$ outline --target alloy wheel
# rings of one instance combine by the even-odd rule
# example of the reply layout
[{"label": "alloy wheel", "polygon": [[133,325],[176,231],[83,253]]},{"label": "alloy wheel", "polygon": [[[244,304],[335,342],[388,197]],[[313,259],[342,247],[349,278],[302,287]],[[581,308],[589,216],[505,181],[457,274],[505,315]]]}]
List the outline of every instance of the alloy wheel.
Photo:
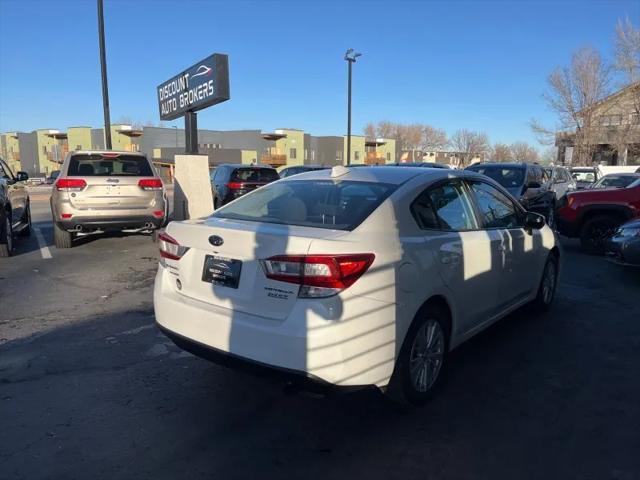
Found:
[{"label": "alloy wheel", "polygon": [[415,335],[411,349],[409,360],[410,377],[413,388],[418,392],[423,393],[428,391],[434,384],[438,377],[443,363],[445,350],[445,335],[439,322],[434,319],[429,319],[423,324]]},{"label": "alloy wheel", "polygon": [[542,283],[542,300],[544,304],[549,305],[553,299],[553,295],[554,296],[557,278],[557,269],[556,265],[554,261],[549,261],[545,268],[544,277]]},{"label": "alloy wheel", "polygon": [[13,248],[13,240],[12,227],[10,219],[8,215],[6,216],[5,225],[6,244],[9,252],[12,252]]}]

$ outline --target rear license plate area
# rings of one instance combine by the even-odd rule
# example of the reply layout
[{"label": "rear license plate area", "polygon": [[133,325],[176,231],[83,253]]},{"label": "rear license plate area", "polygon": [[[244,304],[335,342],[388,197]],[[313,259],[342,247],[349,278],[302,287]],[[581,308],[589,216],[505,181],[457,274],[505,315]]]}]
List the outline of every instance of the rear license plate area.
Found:
[{"label": "rear license plate area", "polygon": [[224,286],[230,288],[238,288],[242,265],[242,261],[225,257],[210,255],[206,255],[205,258],[202,276],[202,281],[216,285]]}]

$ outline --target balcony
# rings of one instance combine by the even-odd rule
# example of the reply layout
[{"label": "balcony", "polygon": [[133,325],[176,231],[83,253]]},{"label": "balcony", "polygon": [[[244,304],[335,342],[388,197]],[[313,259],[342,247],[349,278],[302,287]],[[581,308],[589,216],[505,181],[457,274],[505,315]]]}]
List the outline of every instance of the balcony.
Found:
[{"label": "balcony", "polygon": [[275,167],[280,166],[286,165],[287,160],[287,156],[283,154],[263,154],[260,158],[260,163],[270,165]]}]

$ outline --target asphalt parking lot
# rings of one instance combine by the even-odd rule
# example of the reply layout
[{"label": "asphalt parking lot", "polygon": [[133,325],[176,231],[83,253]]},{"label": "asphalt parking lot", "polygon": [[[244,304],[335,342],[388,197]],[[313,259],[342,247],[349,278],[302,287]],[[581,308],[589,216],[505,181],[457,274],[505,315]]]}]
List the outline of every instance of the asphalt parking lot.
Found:
[{"label": "asphalt parking lot", "polygon": [[57,250],[51,244],[51,226],[46,193],[32,194],[35,235],[18,243],[15,257],[0,260],[0,478],[289,478],[568,479],[639,479],[640,471],[640,271],[626,270],[580,252],[575,243],[565,242],[562,279],[552,311],[542,315],[520,310],[456,350],[451,359],[447,382],[426,408],[406,412],[395,409],[373,390],[321,398],[291,391],[278,383],[228,370],[177,350],[153,325],[152,288],[157,262],[157,247],[148,237],[138,235],[87,239],[71,250]]}]

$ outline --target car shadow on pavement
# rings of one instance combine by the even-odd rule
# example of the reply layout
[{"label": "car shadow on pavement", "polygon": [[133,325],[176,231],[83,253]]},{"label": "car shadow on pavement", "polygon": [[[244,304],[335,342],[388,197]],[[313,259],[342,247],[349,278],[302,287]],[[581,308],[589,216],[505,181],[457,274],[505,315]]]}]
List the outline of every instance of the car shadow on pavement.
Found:
[{"label": "car shadow on pavement", "polygon": [[13,341],[0,346],[0,423],[0,478],[62,478],[95,476],[113,478],[177,478],[187,475],[206,478],[411,478],[609,478],[614,469],[621,478],[632,478],[640,469],[635,449],[639,441],[640,397],[640,327],[633,312],[602,321],[612,304],[576,303],[560,291],[554,308],[545,315],[519,310],[452,352],[447,383],[425,408],[403,411],[393,408],[379,393],[368,391],[317,398],[302,394],[290,394],[281,383],[226,369],[182,352],[154,327],[152,311],[121,312],[79,322],[30,339]]}]

